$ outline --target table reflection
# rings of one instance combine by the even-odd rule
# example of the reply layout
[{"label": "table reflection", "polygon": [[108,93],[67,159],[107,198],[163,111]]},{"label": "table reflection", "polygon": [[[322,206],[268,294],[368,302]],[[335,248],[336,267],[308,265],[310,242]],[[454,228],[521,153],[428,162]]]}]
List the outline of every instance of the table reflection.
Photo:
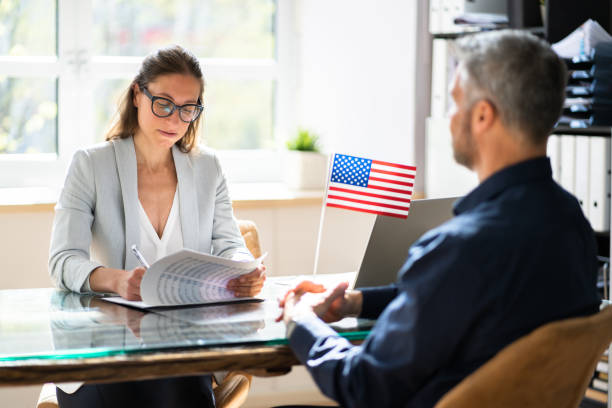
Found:
[{"label": "table reflection", "polygon": [[146,312],[107,302],[100,298],[57,291],[51,297],[51,327],[54,349],[59,352],[68,350],[91,349],[127,351],[140,350],[152,350],[161,348],[239,344],[284,338],[284,327],[274,321],[270,302],[247,303],[165,309]]},{"label": "table reflection", "polygon": [[[270,278],[262,293],[266,301],[254,302],[158,309],[147,312],[108,302],[99,297],[52,289],[34,289],[0,290],[0,361],[22,360],[32,358],[56,358],[91,357],[183,348],[233,346],[247,344],[286,344],[284,324],[275,322],[280,310],[276,299],[288,289],[286,278],[276,279]],[[333,327],[351,339],[363,339],[373,322],[346,319]]]}]

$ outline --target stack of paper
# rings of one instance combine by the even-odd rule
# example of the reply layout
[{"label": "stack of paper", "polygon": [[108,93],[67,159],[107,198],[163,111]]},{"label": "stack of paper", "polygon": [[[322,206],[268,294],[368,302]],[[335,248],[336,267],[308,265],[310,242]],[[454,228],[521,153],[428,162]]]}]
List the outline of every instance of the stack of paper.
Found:
[{"label": "stack of paper", "polygon": [[597,44],[601,42],[607,42],[612,41],[612,37],[596,21],[589,19],[564,39],[552,45],[553,50],[562,58],[572,58],[581,55],[589,55]]}]

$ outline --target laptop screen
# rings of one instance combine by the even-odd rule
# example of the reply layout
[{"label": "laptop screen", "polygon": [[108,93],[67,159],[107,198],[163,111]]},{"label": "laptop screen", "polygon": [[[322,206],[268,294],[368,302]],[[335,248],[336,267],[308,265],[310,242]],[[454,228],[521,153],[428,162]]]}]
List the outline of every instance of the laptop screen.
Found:
[{"label": "laptop screen", "polygon": [[410,246],[420,238],[427,231],[438,226],[452,217],[452,205],[459,197],[416,200],[411,201],[410,211],[407,219],[402,219],[379,215],[375,221],[355,283],[354,288],[387,285],[396,281],[399,269],[405,262]]}]

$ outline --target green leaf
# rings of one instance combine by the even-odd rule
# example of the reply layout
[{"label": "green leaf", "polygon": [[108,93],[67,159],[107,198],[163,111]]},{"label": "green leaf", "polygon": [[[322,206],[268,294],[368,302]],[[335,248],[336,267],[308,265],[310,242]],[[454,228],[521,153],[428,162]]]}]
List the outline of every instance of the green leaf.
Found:
[{"label": "green leaf", "polygon": [[297,133],[294,137],[287,141],[287,148],[290,150],[305,151],[318,152],[319,150],[318,141],[319,143],[319,136],[307,130],[303,129],[299,129]]}]

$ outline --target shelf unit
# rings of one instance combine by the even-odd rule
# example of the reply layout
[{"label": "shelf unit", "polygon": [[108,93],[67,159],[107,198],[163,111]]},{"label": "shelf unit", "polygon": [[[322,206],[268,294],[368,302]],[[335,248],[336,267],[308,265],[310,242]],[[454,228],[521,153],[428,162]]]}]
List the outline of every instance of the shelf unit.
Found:
[{"label": "shelf unit", "polygon": [[[426,149],[427,159],[426,194],[429,196],[436,196],[442,193],[434,189],[435,193],[431,195],[429,186],[432,181],[435,181],[435,177],[431,177],[430,170],[432,160],[438,165],[448,157],[440,157],[434,158],[429,150],[432,146],[432,141],[434,134],[433,130],[444,134],[442,126],[447,118],[438,115],[433,117],[429,116],[427,119]],[[612,139],[612,127],[606,127],[572,128],[565,126],[558,126],[553,130],[552,134],[559,135],[567,135],[597,137],[607,137]],[[463,29],[455,27],[448,32],[432,34],[432,46],[436,40],[453,40],[459,37],[477,32],[483,30]],[[598,244],[605,242],[607,246],[608,256],[612,255],[612,239],[610,239],[612,219],[612,205],[610,205],[610,216],[607,231],[597,232]],[[432,80],[431,84],[432,96],[432,106],[430,114],[435,110],[438,114],[441,110],[446,111],[445,107],[440,107],[434,108],[436,87],[434,75],[439,67],[436,67],[436,50],[434,49],[432,53]],[[526,29],[536,35],[543,38],[545,37],[545,29],[541,27]],[[612,408],[612,383],[608,376],[608,399],[607,404],[608,408]],[[445,0],[430,0],[430,13],[433,9],[433,3],[443,3]],[[609,282],[609,287],[608,294],[612,293],[612,283]],[[609,356],[612,356],[612,344],[609,350]],[[612,142],[609,153],[612,158]],[[461,169],[457,166],[456,170],[462,173]],[[610,191],[612,191],[612,180],[610,183]],[[456,190],[448,193],[457,194]],[[471,189],[467,188],[465,194]],[[430,17],[430,25],[432,20],[431,14]],[[445,59],[444,64],[449,64]],[[442,172],[448,174],[448,170]]]},{"label": "shelf unit", "polygon": [[[596,137],[607,137],[612,138],[612,128],[608,127],[598,126],[586,128],[572,128],[565,126],[558,126],[553,130],[553,134],[557,134]],[[607,233],[600,233],[596,234],[598,239],[598,244],[606,240],[608,241],[608,256],[612,255],[612,241],[611,236],[612,226]],[[612,408],[612,383],[610,380],[608,372],[608,388],[607,407]],[[610,277],[608,272],[608,294],[612,294],[612,284],[610,281]],[[608,355],[612,355],[612,344],[608,350]],[[612,224],[612,205],[610,211],[610,219]],[[612,157],[612,142],[609,153]],[[609,368],[610,361],[609,357],[608,358],[608,366]],[[612,191],[612,182],[610,188]],[[610,300],[610,296],[608,296],[608,300]]]}]

